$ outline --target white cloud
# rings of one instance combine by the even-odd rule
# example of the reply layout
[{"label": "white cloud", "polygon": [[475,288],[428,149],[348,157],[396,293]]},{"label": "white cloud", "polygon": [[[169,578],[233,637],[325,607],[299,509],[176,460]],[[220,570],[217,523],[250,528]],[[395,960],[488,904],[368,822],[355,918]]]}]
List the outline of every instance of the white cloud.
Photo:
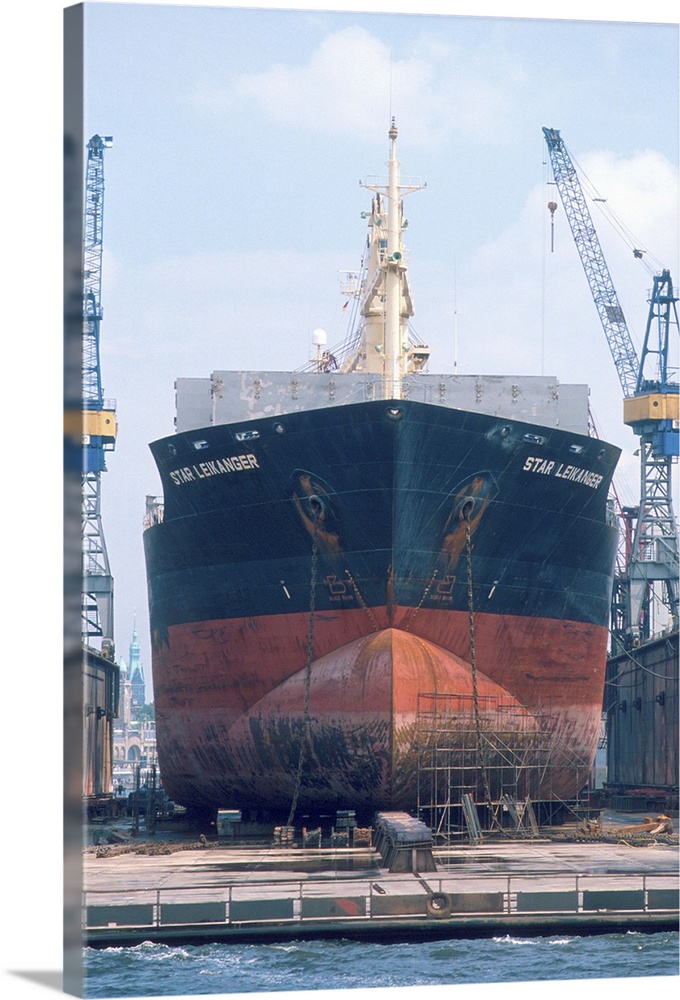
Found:
[{"label": "white cloud", "polygon": [[264,73],[239,75],[229,89],[194,94],[195,106],[225,112],[253,107],[278,123],[331,134],[350,134],[374,140],[377,128],[386,120],[390,107],[400,123],[407,128],[412,142],[429,143],[452,131],[497,141],[506,136],[510,109],[528,79],[521,66],[500,52],[467,53],[424,34],[413,39],[410,56],[397,59],[386,43],[357,25],[327,35],[304,65],[278,64]]},{"label": "white cloud", "polygon": [[[591,207],[594,222],[602,241],[608,238],[609,216],[612,212],[634,238],[635,245],[646,249],[664,265],[674,270],[678,259],[678,170],[656,150],[644,150],[626,158],[608,151],[588,154],[584,159],[583,168],[599,195],[607,199],[599,212]],[[628,247],[622,240],[621,246]]]}]

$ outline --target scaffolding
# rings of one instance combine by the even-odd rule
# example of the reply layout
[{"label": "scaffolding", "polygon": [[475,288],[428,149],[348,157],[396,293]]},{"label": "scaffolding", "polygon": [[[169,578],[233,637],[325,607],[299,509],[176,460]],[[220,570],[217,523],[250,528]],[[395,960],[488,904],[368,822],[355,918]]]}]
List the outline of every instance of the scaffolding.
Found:
[{"label": "scaffolding", "polygon": [[479,840],[484,832],[495,830],[523,836],[537,836],[536,808],[542,823],[550,823],[569,810],[577,812],[579,791],[587,784],[591,769],[591,763],[578,756],[558,733],[554,717],[549,713],[531,712],[516,703],[504,702],[493,696],[479,696],[477,722],[472,695],[431,693],[419,695],[414,748],[417,761],[417,794],[418,814],[430,827],[437,842],[449,843],[456,839]]}]

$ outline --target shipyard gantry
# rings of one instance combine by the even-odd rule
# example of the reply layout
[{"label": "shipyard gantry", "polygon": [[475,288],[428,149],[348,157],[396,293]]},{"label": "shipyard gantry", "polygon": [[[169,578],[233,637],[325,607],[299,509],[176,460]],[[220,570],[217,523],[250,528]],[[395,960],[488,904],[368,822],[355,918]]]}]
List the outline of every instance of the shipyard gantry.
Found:
[{"label": "shipyard gantry", "polygon": [[103,313],[101,302],[104,205],[104,151],[112,145],[112,137],[94,135],[87,144],[83,225],[82,308],[82,414],[81,419],[82,587],[81,626],[83,646],[83,790],[89,810],[97,812],[112,795],[112,767],[113,721],[118,712],[119,670],[115,662],[114,619],[114,584],[105,539],[101,509],[102,475],[106,470],[106,454],[114,449],[117,433],[115,402],[105,398],[101,373],[100,338]]}]

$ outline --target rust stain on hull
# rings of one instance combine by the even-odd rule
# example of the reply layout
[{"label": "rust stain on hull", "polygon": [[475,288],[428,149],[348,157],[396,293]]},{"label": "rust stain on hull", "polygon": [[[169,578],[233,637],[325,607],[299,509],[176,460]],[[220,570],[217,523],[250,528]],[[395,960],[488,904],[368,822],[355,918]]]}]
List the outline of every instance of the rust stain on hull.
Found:
[{"label": "rust stain on hull", "polygon": [[[161,769],[167,771],[169,795],[186,804],[210,801],[285,809],[291,802],[304,727],[307,614],[172,626],[167,645],[157,655],[163,662],[156,694]],[[467,615],[451,611],[423,610],[409,632],[388,625],[388,608],[373,609],[381,630],[366,633],[367,619],[362,611],[320,616],[315,625],[315,658],[311,667],[309,713],[310,746],[299,798],[302,808],[323,807],[326,802],[342,803],[345,807],[414,808],[414,785],[423,736],[417,732],[419,696],[457,697],[458,715],[472,713],[472,690]],[[478,695],[483,704],[500,704],[519,718],[529,734],[548,720],[554,736],[586,760],[593,758],[599,732],[607,629],[578,623],[478,614],[476,630]],[[560,795],[574,794],[572,773],[551,777]],[[392,609],[397,622],[404,619],[407,609]]]}]

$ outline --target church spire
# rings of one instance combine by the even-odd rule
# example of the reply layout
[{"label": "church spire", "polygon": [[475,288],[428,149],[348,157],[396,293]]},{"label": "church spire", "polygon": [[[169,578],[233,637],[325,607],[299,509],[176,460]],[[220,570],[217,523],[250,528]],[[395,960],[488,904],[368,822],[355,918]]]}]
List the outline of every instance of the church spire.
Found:
[{"label": "church spire", "polygon": [[129,649],[129,654],[128,675],[130,678],[132,690],[132,704],[133,708],[141,708],[146,702],[145,681],[143,667],[141,661],[141,649],[138,640],[136,621],[136,613],[135,611],[132,636]]}]

